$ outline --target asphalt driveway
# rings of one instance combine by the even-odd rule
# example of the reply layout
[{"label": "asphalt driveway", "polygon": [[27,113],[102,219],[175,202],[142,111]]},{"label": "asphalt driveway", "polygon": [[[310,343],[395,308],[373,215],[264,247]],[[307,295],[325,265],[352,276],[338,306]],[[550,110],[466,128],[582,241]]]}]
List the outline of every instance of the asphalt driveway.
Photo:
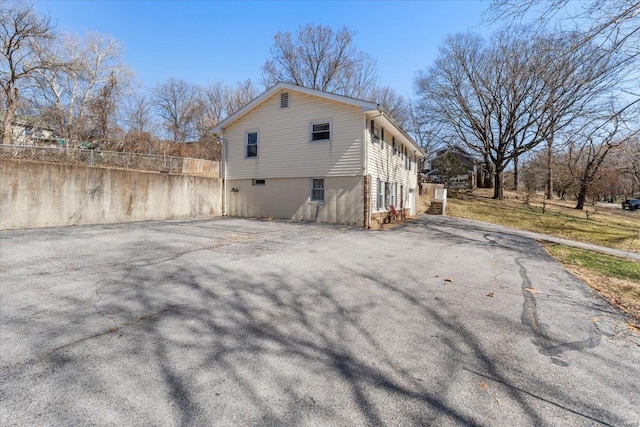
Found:
[{"label": "asphalt driveway", "polygon": [[640,333],[629,329],[622,315],[549,257],[533,240],[496,228],[447,217],[426,217],[385,232],[309,224],[232,219],[74,227],[0,233],[0,425],[28,425],[445,425],[595,425],[638,426],[640,422]]}]

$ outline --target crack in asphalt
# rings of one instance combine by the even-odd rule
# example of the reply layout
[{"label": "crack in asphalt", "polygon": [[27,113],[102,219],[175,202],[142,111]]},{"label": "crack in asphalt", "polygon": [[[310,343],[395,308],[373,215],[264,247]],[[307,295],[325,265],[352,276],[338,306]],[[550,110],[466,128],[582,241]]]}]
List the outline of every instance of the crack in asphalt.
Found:
[{"label": "crack in asphalt", "polygon": [[563,353],[567,351],[578,350],[597,347],[600,343],[600,338],[592,326],[590,337],[584,340],[565,343],[556,344],[543,324],[540,322],[537,311],[537,300],[533,294],[527,291],[527,288],[532,288],[531,281],[528,276],[527,270],[522,263],[520,258],[515,258],[514,261],[519,268],[519,272],[522,279],[522,283],[521,287],[524,300],[522,308],[521,321],[524,326],[526,326],[534,333],[535,337],[532,341],[537,348],[540,354],[550,357],[553,364],[564,367],[569,366],[568,362],[562,360]]}]

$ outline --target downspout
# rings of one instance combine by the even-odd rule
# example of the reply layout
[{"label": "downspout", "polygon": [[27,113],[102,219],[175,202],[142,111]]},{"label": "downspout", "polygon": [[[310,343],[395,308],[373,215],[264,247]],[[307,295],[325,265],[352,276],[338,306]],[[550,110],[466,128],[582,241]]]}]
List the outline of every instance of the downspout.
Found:
[{"label": "downspout", "polygon": [[227,146],[225,137],[220,137],[220,141],[222,145],[223,157],[223,199],[222,216],[227,216]]},{"label": "downspout", "polygon": [[[362,139],[363,143],[362,145],[363,149],[363,178],[366,183],[370,188],[370,183],[368,177],[368,153],[367,132],[368,128],[367,123],[367,119],[366,114],[363,114],[363,119],[364,123]],[[371,221],[371,196],[369,188],[364,188],[365,192],[368,193],[366,198],[364,201],[364,206],[367,211],[367,215],[366,222],[363,226],[367,229],[371,228],[370,227]]]}]

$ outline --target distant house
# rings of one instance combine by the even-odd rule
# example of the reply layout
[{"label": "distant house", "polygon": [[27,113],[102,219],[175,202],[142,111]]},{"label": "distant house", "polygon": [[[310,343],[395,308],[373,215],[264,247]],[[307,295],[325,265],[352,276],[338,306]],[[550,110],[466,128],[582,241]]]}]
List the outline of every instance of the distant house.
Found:
[{"label": "distant house", "polygon": [[491,187],[491,177],[483,163],[479,161],[473,156],[469,154],[460,147],[455,146],[442,149],[437,152],[435,157],[429,163],[430,167],[422,170],[423,177],[426,182],[443,183],[449,188],[456,189],[460,189],[465,188],[470,189],[487,187]]},{"label": "distant house", "polygon": [[225,142],[223,155],[225,184],[224,208],[227,215],[246,217],[271,217],[295,220],[357,225],[369,227],[378,223],[385,217],[391,205],[405,210],[407,214],[414,214],[416,209],[417,164],[424,154],[414,140],[376,103],[283,83],[278,83],[216,126],[213,132]]},{"label": "distant house", "polygon": [[58,137],[53,130],[43,125],[35,118],[27,118],[17,117],[12,121],[13,139],[13,143],[19,145],[45,145],[56,144],[58,141]]}]

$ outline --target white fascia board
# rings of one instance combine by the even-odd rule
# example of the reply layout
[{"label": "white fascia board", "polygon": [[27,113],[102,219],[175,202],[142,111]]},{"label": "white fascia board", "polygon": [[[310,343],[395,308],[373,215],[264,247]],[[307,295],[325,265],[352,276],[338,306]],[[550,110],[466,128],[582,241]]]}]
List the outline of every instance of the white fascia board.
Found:
[{"label": "white fascia board", "polygon": [[359,107],[364,111],[377,110],[378,104],[345,96],[308,88],[288,83],[280,82],[267,90],[244,106],[239,110],[222,121],[217,126],[213,128],[213,133],[219,135],[223,133],[225,127],[231,124],[244,115],[265,101],[278,91],[285,90],[295,91],[304,94]]}]

